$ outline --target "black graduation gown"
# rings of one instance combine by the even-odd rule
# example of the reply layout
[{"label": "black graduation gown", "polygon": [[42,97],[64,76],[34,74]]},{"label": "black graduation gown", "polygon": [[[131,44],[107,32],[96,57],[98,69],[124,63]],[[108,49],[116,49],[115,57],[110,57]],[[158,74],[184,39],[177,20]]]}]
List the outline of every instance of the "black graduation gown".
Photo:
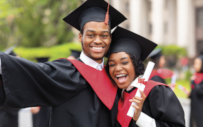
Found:
[{"label": "black graduation gown", "polygon": [[165,80],[159,76],[157,75],[155,76],[153,76],[150,80],[156,81],[159,82],[166,84]]},{"label": "black graduation gown", "polygon": [[[191,82],[192,88],[190,96],[191,100],[191,113],[190,126],[193,127],[192,125],[195,124],[196,126],[197,127],[202,127],[203,125],[203,74],[201,74],[196,77],[197,78],[201,80],[197,81],[194,80]],[[200,76],[202,77],[199,77]]]},{"label": "black graduation gown", "polygon": [[32,117],[33,127],[49,127],[49,124],[51,112],[51,108],[49,107],[41,107],[39,112],[36,114],[32,114]]},{"label": "black graduation gown", "polygon": [[0,127],[18,127],[18,113],[19,109],[9,109],[1,108],[0,111]]},{"label": "black graduation gown", "polygon": [[[170,87],[167,87],[162,85],[158,85],[153,88],[147,97],[143,105],[142,112],[155,119],[156,125],[156,127],[185,127],[185,125],[184,112],[180,103],[173,91],[172,91]],[[136,125],[136,121],[134,121],[133,118],[130,122],[129,127],[139,127]],[[117,120],[116,125],[116,127],[121,127],[120,123]],[[132,89],[134,90],[129,91],[129,93],[134,92],[136,92],[137,89]]]},{"label": "black graduation gown", "polygon": [[[19,109],[12,109],[0,108],[0,127],[18,127],[18,113]],[[2,78],[0,74],[0,88],[2,85]]]},{"label": "black graduation gown", "polygon": [[[45,106],[52,107],[51,121],[50,127],[109,127],[113,126],[116,120],[117,108],[117,101],[115,101],[111,110],[109,110],[99,98],[90,85],[83,77],[73,64],[69,61],[65,59],[62,59],[51,62],[41,63],[35,63],[21,58],[17,58],[10,56],[3,54],[5,53],[0,52],[0,56],[2,65],[2,73],[3,85],[5,93],[4,98],[0,97],[0,104],[4,101],[3,106],[6,107],[14,107],[18,108],[38,106]],[[104,97],[105,96],[110,93],[105,93]],[[92,77],[95,75],[90,73]],[[0,90],[1,92],[4,90]]]}]

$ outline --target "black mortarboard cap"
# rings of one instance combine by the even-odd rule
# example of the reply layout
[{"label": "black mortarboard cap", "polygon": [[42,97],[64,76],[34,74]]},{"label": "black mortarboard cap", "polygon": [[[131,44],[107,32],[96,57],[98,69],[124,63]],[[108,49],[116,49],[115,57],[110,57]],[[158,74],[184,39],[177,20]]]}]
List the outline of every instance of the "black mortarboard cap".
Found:
[{"label": "black mortarboard cap", "polygon": [[161,49],[159,48],[154,50],[153,50],[148,57],[153,60],[159,59],[162,55]]},{"label": "black mortarboard cap", "polygon": [[[111,6],[106,2],[103,0],[88,0],[79,7],[63,19],[66,22],[80,31],[82,30],[84,25],[88,22],[93,21],[101,22],[105,22],[108,17],[108,19],[107,21],[111,29],[118,25],[126,19],[121,13]],[[109,15],[107,14],[108,12],[109,9]]]},{"label": "black mortarboard cap", "polygon": [[38,57],[40,58],[36,58],[37,62],[39,63],[43,63],[48,61],[49,57]]},{"label": "black mortarboard cap", "polygon": [[70,51],[72,52],[70,56],[72,56],[76,58],[78,58],[80,55],[81,51],[73,50]]},{"label": "black mortarboard cap", "polygon": [[4,51],[4,53],[9,55],[16,56],[17,56],[15,52],[13,51],[16,46],[13,46],[8,49]]},{"label": "black mortarboard cap", "polygon": [[120,27],[117,27],[115,31],[113,32],[112,37],[112,41],[108,54],[108,56],[113,53],[121,52],[125,52],[133,54],[135,56],[143,61],[146,59],[146,58],[157,45],[151,41],[143,37],[125,29]]}]

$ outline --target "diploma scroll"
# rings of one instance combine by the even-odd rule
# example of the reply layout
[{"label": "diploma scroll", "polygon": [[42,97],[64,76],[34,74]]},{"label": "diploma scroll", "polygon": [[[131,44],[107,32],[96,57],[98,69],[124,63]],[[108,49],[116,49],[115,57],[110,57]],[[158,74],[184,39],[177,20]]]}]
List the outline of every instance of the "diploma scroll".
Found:
[{"label": "diploma scroll", "polygon": [[183,86],[182,85],[178,85],[178,88],[182,91],[187,95],[189,95],[190,92]]},{"label": "diploma scroll", "polygon": [[171,85],[170,86],[173,91],[174,91],[176,84],[176,75],[174,73],[171,79]]},{"label": "diploma scroll", "polygon": [[176,82],[176,75],[174,73],[171,79],[171,84],[175,84]]},{"label": "diploma scroll", "polygon": [[[143,76],[143,79],[145,79],[145,81],[148,81],[150,76],[155,64],[153,62],[149,62]],[[135,108],[131,105],[136,105],[136,103],[132,102],[127,114],[129,117],[133,117],[135,110]],[[145,85],[141,83],[139,83],[139,86],[137,91],[135,95],[136,96],[141,97],[141,92],[140,94],[139,89],[140,91],[144,91],[145,87]]]}]

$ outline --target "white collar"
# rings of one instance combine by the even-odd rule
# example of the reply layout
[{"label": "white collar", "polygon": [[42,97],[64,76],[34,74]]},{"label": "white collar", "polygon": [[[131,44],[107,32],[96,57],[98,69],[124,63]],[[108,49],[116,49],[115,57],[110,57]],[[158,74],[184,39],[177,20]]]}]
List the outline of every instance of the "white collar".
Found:
[{"label": "white collar", "polygon": [[104,66],[104,57],[102,63],[100,64],[95,61],[84,54],[83,51],[82,51],[80,55],[80,59],[87,65],[92,67],[98,70],[102,70]]},{"label": "white collar", "polygon": [[139,85],[138,82],[138,78],[139,78],[141,77],[137,77],[128,87],[130,86],[137,87],[138,89]]}]

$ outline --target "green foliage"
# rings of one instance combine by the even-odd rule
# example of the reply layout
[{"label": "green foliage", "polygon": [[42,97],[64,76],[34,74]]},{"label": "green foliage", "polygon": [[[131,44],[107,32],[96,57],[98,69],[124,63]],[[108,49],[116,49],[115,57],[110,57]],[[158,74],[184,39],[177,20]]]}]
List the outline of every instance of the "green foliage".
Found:
[{"label": "green foliage", "polygon": [[192,76],[193,75],[190,70],[187,70],[185,73],[185,80],[190,80],[190,79]]},{"label": "green foliage", "polygon": [[10,39],[14,36],[10,36],[13,32],[14,28],[13,27],[12,22],[15,17],[16,16],[20,13],[23,12],[23,8],[19,7],[12,7],[14,6],[10,5],[9,0],[0,0],[0,49],[1,49],[5,48],[8,43],[8,40],[12,40]]},{"label": "green foliage", "polygon": [[159,46],[156,48],[161,48],[162,50],[163,55],[165,56],[166,62],[166,66],[170,68],[173,68],[177,66],[177,62],[178,63],[180,58],[184,56],[188,56],[187,55],[186,49],[175,45],[170,45],[166,46]]},{"label": "green foliage", "polygon": [[[3,21],[3,20],[7,20],[9,23],[8,19],[9,21],[9,18],[12,18],[7,16],[9,16],[16,15],[23,11],[22,8],[14,8],[9,4],[8,0],[1,0],[0,3],[0,20]],[[6,22],[0,22],[0,26],[1,25]]]},{"label": "green foliage", "polygon": [[49,57],[49,61],[51,61],[55,60],[59,58],[67,58],[71,53],[71,51],[69,50],[73,49],[77,50],[81,50],[81,44],[79,43],[65,43],[67,44],[62,44],[57,46],[49,47],[44,47],[32,48],[16,47],[14,50],[14,52],[20,56],[20,57],[36,62],[36,58],[39,57]]},{"label": "green foliage", "polygon": [[183,86],[189,91],[191,90],[190,85],[190,80],[177,80],[175,90],[174,91],[177,97],[184,98],[188,98],[186,94],[178,88],[178,85],[182,85]]},{"label": "green foliage", "polygon": [[175,56],[180,57],[187,56],[187,54],[186,49],[175,45],[169,45],[167,46],[159,46],[156,48],[161,48],[162,49],[162,53],[166,56]]},{"label": "green foliage", "polygon": [[[13,9],[15,13],[16,11],[17,13],[16,9],[20,10],[18,14],[14,13],[10,14],[10,10],[5,12],[9,12],[4,14],[4,18],[2,19],[7,22],[2,25],[0,25],[1,29],[0,32],[0,36],[2,36],[2,38],[0,38],[0,42],[5,46],[2,47],[8,47],[14,44],[17,44],[26,47],[37,47],[44,46],[49,47],[54,45],[66,43],[72,41],[74,34],[73,34],[70,26],[62,20],[63,18],[78,6],[81,2],[80,0],[62,0],[58,1],[54,0],[24,0],[16,1],[4,0],[2,1],[6,1],[6,5],[10,6],[8,10]],[[11,17],[9,21],[7,21],[7,17]],[[4,36],[4,40],[2,39]],[[10,25],[7,24],[9,23]]]}]

